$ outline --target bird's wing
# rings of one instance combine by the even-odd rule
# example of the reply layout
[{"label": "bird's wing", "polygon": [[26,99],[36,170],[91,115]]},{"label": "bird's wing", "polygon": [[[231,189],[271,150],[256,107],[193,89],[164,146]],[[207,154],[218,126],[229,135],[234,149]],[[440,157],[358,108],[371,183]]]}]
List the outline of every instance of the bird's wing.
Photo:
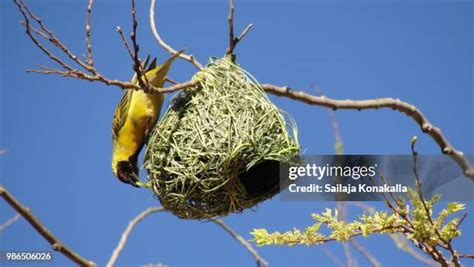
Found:
[{"label": "bird's wing", "polygon": [[[126,120],[130,106],[134,90],[126,90],[116,108],[113,119],[113,123],[112,128],[113,138],[117,137],[120,130],[123,126]],[[150,56],[148,55],[145,60],[144,65],[145,72],[150,70],[156,68],[157,61],[156,56],[150,63]],[[132,79],[132,83],[137,83],[136,78],[136,73]]]},{"label": "bird's wing", "polygon": [[123,126],[126,120],[130,106],[130,103],[132,99],[133,94],[134,90],[125,90],[125,92],[116,108],[113,119],[112,131],[114,140],[117,137],[120,130]]}]

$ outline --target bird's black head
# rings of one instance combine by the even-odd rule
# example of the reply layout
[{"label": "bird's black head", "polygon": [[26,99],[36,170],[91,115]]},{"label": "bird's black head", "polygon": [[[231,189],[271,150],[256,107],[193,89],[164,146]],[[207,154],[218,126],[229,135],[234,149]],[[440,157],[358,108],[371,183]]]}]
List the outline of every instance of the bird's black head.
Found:
[{"label": "bird's black head", "polygon": [[137,164],[135,164],[129,161],[119,161],[117,165],[117,177],[123,182],[131,185],[135,187],[139,187],[136,182],[139,182],[138,173],[139,172]]}]

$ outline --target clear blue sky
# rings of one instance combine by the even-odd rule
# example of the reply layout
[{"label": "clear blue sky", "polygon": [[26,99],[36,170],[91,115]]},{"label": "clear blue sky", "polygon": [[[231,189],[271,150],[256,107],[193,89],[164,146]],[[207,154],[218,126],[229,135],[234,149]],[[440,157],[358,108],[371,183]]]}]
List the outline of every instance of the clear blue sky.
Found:
[{"label": "clear blue sky", "polygon": [[[473,67],[473,3],[469,1],[260,1],[236,1],[236,30],[240,31],[250,22],[256,26],[238,47],[238,62],[261,82],[290,86],[311,92],[309,85],[314,82],[331,97],[359,99],[382,97],[396,97],[416,105],[444,132],[454,145],[468,154],[474,154]],[[86,257],[102,265],[106,262],[128,221],[148,206],[159,205],[150,192],[129,187],[117,181],[110,170],[111,150],[111,120],[114,108],[123,93],[117,88],[60,77],[27,74],[24,70],[37,64],[54,65],[30,42],[19,23],[20,15],[11,1],[0,0],[0,57],[1,61],[0,128],[0,148],[8,148],[8,153],[0,158],[0,178],[2,183],[37,215],[60,239]],[[118,262],[120,266],[161,263],[177,266],[253,266],[253,259],[244,248],[214,224],[180,220],[167,213],[154,215],[143,221],[132,235]],[[227,1],[180,1],[158,0],[157,21],[162,37],[177,49],[185,47],[203,63],[212,56],[221,56],[227,46]],[[425,154],[439,154],[439,149],[432,140],[422,134],[412,120],[392,110],[375,111],[341,111],[336,113],[340,124],[346,154],[409,154],[409,140],[414,135],[420,136],[418,151]],[[131,78],[131,62],[114,29],[120,24],[128,33],[130,28],[129,1],[96,0],[92,19],[92,37],[96,66],[107,76],[124,80]],[[261,204],[257,210],[229,216],[224,220],[247,239],[252,229],[264,227],[270,230],[283,230],[311,225],[310,214],[335,205],[329,202],[283,202],[277,197]],[[87,1],[29,1],[31,7],[77,55],[84,52],[84,13]],[[295,117],[300,131],[300,141],[307,154],[330,154],[334,152],[331,126],[325,109],[306,105],[282,98],[271,97],[274,102]],[[331,264],[322,247],[266,247],[258,250],[274,266],[326,266]],[[49,250],[48,245],[23,219],[0,234],[0,250]],[[367,240],[358,239],[387,266],[416,266],[418,262],[395,247],[387,237],[377,236]],[[143,52],[151,53],[162,59],[167,55],[155,44],[148,26],[147,1],[138,0],[139,38]],[[474,252],[473,208],[469,208],[470,213],[463,225],[463,236],[456,244],[462,252]],[[171,78],[184,81],[192,76],[194,68],[185,62],[177,62],[171,73]],[[4,221],[15,213],[2,202],[0,206],[0,221]],[[55,254],[55,267],[70,263],[61,255]],[[330,249],[342,256],[340,244],[329,244]],[[361,267],[368,264],[361,256],[354,252]]]}]

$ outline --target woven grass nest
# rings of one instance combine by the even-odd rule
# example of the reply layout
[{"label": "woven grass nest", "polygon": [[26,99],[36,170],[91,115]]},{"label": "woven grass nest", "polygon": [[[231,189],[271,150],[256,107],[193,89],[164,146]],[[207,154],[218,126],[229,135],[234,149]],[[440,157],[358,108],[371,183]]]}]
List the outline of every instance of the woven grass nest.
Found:
[{"label": "woven grass nest", "polygon": [[165,114],[155,127],[148,142],[145,158],[145,165],[152,190],[166,209],[181,218],[190,219],[207,219],[235,212],[239,212],[275,195],[279,190],[279,162],[286,162],[300,152],[295,124],[291,118],[283,113],[269,100],[264,92],[247,72],[231,61],[229,57],[211,60],[207,67],[192,77],[198,83],[193,87],[183,90],[175,96]]}]

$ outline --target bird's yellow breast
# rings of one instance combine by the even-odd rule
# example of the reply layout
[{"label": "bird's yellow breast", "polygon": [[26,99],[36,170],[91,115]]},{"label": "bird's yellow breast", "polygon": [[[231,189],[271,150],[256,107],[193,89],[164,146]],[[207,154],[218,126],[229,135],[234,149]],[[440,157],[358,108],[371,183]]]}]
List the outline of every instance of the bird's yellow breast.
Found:
[{"label": "bird's yellow breast", "polygon": [[134,91],[126,117],[125,121],[115,138],[113,144],[114,148],[113,159],[113,166],[116,162],[123,161],[128,161],[129,158],[139,152],[146,140],[147,135],[153,128],[156,123],[159,116],[161,106],[164,100],[164,94],[147,94],[142,91]]}]

